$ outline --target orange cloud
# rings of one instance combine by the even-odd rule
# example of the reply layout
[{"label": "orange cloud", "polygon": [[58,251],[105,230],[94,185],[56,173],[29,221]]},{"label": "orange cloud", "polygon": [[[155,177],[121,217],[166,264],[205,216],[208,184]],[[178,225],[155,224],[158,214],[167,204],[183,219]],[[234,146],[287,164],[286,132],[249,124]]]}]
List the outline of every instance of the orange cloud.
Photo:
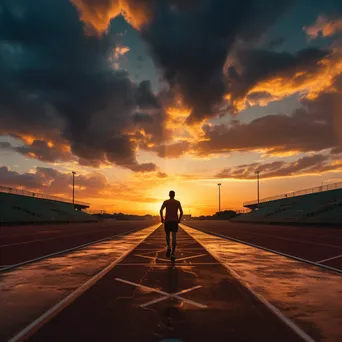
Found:
[{"label": "orange cloud", "polygon": [[[48,147],[51,148],[52,148],[57,145],[57,143],[51,140],[48,140],[42,136],[36,136],[24,134],[17,134],[20,139],[27,145],[31,145],[37,140],[41,140],[45,141]],[[58,147],[65,151],[70,151],[70,146],[69,146],[65,144],[60,144],[59,142]]]},{"label": "orange cloud", "polygon": [[329,55],[317,62],[317,68],[305,71],[299,71],[293,74],[274,75],[265,80],[260,81],[249,90],[245,96],[232,99],[231,93],[226,95],[226,99],[237,112],[241,111],[251,106],[257,105],[262,106],[266,106],[271,102],[280,100],[297,93],[303,98],[314,99],[321,93],[328,90],[333,91],[332,86],[337,75],[341,74],[342,70],[342,48],[335,47]]},{"label": "orange cloud", "polygon": [[110,61],[113,65],[114,69],[119,69],[119,63],[120,57],[124,56],[126,53],[130,51],[130,48],[126,46],[116,46],[114,50],[112,55],[109,59]]},{"label": "orange cloud", "polygon": [[96,33],[99,35],[106,32],[108,28],[110,21],[114,18],[120,14],[121,10],[120,5],[118,1],[99,1],[95,6],[86,0],[71,0],[72,4],[77,7],[80,13],[80,18],[85,24],[85,30],[86,34],[92,35]]},{"label": "orange cloud", "polygon": [[129,49],[131,48],[124,46],[117,46],[115,49],[114,56],[117,60],[120,56],[122,56],[131,50]]},{"label": "orange cloud", "polygon": [[128,23],[132,25],[134,28],[138,29],[149,21],[150,15],[150,8],[147,1],[140,1],[137,3],[132,3],[127,0],[100,0],[95,2],[90,0],[71,0],[72,4],[77,8],[80,13],[80,18],[85,24],[85,32],[89,35],[100,35],[107,32],[111,20],[120,15],[122,15]]},{"label": "orange cloud", "polygon": [[324,37],[326,37],[334,35],[335,33],[342,32],[342,19],[330,20],[322,16],[319,16],[314,24],[310,26],[306,26],[302,28],[306,32],[310,39],[314,39],[321,35]]},{"label": "orange cloud", "polygon": [[173,142],[185,141],[189,142],[193,142],[199,140],[203,136],[203,132],[201,128],[203,123],[204,122],[198,122],[191,125],[187,125],[186,120],[191,113],[192,109],[181,106],[172,106],[165,109],[166,110],[167,118],[165,122],[165,126],[168,130],[172,132]]},{"label": "orange cloud", "polygon": [[72,154],[70,144],[63,140],[58,138],[56,139],[48,139],[42,135],[33,135],[17,133],[15,137],[20,140],[25,144],[21,146],[15,147],[8,143],[7,149],[11,150],[41,161],[50,162],[54,163],[58,161],[70,161],[78,159]]},{"label": "orange cloud", "polygon": [[296,177],[306,175],[319,175],[328,172],[341,172],[342,163],[339,159],[335,160],[330,155],[318,154],[311,154],[294,161],[289,162],[283,161],[277,161],[266,163],[255,163],[235,166],[221,170],[216,176],[218,178],[239,179],[246,180],[255,179],[255,170],[259,170],[261,172],[263,179],[291,177]]}]

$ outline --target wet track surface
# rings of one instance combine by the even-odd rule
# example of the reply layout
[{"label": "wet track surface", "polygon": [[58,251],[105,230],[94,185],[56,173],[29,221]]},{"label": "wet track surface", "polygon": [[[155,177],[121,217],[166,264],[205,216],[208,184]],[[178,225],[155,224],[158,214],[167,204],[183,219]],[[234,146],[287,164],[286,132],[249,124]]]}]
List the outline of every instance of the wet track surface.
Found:
[{"label": "wet track surface", "polygon": [[71,223],[63,224],[16,226],[4,226],[0,227],[0,269],[7,266],[15,264],[74,247],[94,241],[132,230],[146,227],[154,223],[143,221],[125,221],[105,220],[101,222],[85,223]]},{"label": "wet track surface", "polygon": [[342,276],[329,271],[275,254],[252,247],[210,235],[188,227],[183,226],[189,234],[201,243],[224,264],[234,271],[255,290],[284,313],[317,341],[341,341],[342,337],[342,285]]},{"label": "wet track surface", "polygon": [[[48,259],[4,274],[1,279],[0,300],[5,305],[0,318],[1,334],[0,339],[5,341],[33,321],[34,323],[19,336],[31,341],[91,340],[96,341],[160,341],[171,339],[178,341],[317,341],[340,342],[342,337],[342,277],[335,273],[256,248],[210,235],[183,225],[178,234],[177,259],[173,264],[165,255],[165,235],[162,226],[156,230],[157,226],[121,237],[115,240],[97,244],[63,256]],[[67,295],[71,298],[57,310],[50,308],[58,302],[62,303]],[[83,285],[96,274],[100,276],[88,286]],[[44,320],[35,320],[45,311]],[[13,341],[22,340],[14,337]]]},{"label": "wet track surface", "polygon": [[190,221],[185,223],[190,226],[206,232],[212,232],[253,244],[313,262],[342,270],[342,229],[325,227],[290,226],[272,225],[245,223],[236,223],[228,221]]},{"label": "wet track surface", "polygon": [[47,259],[19,268],[15,271],[11,271],[0,274],[0,301],[1,305],[0,316],[0,340],[4,341],[23,328],[72,292],[92,277],[111,263],[114,262],[144,239],[159,225],[154,226],[141,230],[128,236],[122,236],[107,242],[103,242],[62,256]]},{"label": "wet track surface", "polygon": [[163,228],[159,228],[144,241],[100,280],[62,311],[43,326],[30,337],[29,341],[59,341],[63,339],[78,341],[84,340],[141,341],[161,341],[165,339],[175,339],[182,341],[303,341],[300,337],[250,293],[247,289],[198,243],[181,229],[178,234],[177,261],[173,265],[165,256],[165,241]]}]

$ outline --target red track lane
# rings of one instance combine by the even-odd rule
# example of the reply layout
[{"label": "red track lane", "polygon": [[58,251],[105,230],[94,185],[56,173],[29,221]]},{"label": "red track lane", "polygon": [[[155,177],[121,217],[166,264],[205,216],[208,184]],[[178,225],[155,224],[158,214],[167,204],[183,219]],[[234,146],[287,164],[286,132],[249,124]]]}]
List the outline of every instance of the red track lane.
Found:
[{"label": "red track lane", "polygon": [[40,257],[91,242],[132,230],[146,227],[155,223],[148,221],[121,221],[107,220],[107,221],[88,223],[76,223],[47,225],[15,226],[0,227],[0,268]]},{"label": "red track lane", "polygon": [[[197,228],[203,231],[217,233],[229,237],[237,239],[256,245],[310,261],[313,262],[319,262],[324,265],[336,268],[342,270],[342,229],[337,228],[290,226],[243,223],[235,223],[228,221],[186,221],[185,224],[191,227]],[[323,260],[333,258],[332,260],[323,261]]]}]

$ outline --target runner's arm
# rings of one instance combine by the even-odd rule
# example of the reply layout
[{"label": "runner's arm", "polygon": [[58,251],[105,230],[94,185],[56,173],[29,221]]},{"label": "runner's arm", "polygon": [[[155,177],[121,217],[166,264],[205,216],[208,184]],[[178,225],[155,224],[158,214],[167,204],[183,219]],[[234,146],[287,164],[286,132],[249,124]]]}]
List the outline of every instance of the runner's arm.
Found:
[{"label": "runner's arm", "polygon": [[180,224],[181,220],[182,216],[183,216],[183,212],[182,207],[180,202],[179,204],[179,208],[180,214],[178,223],[179,222]]},{"label": "runner's arm", "polygon": [[166,207],[165,202],[166,201],[164,201],[161,207],[160,212],[161,222],[164,223],[163,212],[164,208]]}]

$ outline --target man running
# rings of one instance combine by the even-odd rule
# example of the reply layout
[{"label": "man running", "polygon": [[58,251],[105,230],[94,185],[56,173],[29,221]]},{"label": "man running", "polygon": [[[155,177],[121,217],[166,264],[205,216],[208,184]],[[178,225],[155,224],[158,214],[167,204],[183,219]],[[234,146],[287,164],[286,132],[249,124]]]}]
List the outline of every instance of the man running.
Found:
[{"label": "man running", "polygon": [[[175,195],[175,191],[170,191],[169,194],[170,199],[164,201],[161,207],[160,212],[161,221],[164,225],[166,235],[167,249],[166,256],[170,258],[170,252],[171,256],[171,259],[175,259],[176,238],[176,234],[178,230],[178,222],[179,224],[183,215],[183,212],[180,201],[174,199]],[[172,254],[171,251],[170,242],[170,234],[172,231]],[[163,211],[166,207],[166,215],[164,221],[163,215]],[[180,211],[180,215],[178,218],[178,209]]]}]

